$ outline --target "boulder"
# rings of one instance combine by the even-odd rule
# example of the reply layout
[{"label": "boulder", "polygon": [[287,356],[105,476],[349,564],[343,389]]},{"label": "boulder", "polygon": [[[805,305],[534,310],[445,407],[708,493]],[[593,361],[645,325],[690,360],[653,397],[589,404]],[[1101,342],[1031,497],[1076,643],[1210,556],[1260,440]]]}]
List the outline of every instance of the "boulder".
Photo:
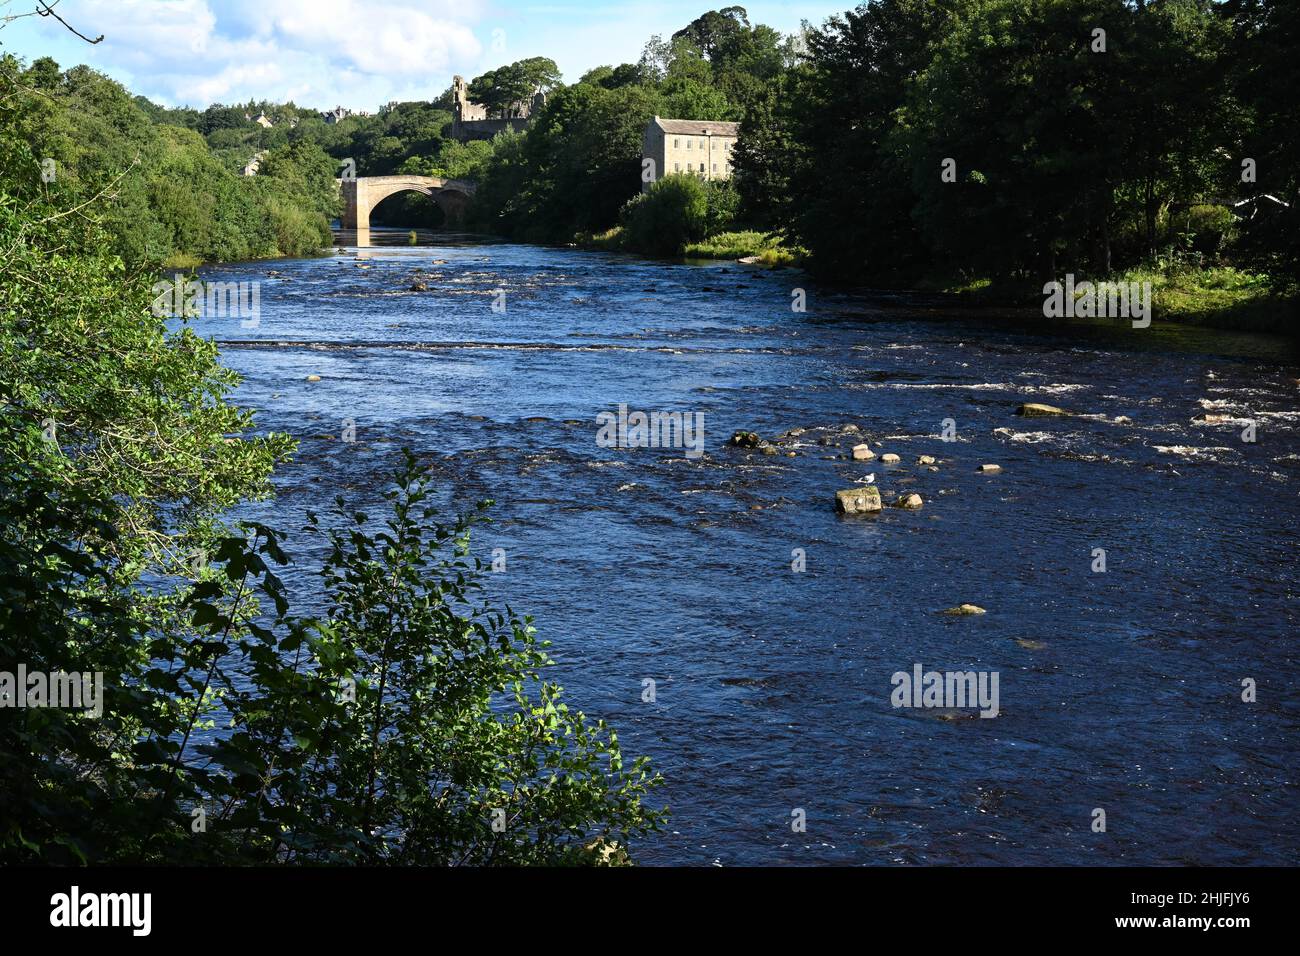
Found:
[{"label": "boulder", "polygon": [[979,465],[978,471],[982,473],[996,473],[1002,470],[1000,465],[994,464],[986,464]]},{"label": "boulder", "polygon": [[981,615],[986,613],[985,609],[969,603],[964,603],[959,606],[947,609],[941,613],[948,615],[961,616]]},{"label": "boulder", "polygon": [[409,286],[409,291],[418,292],[424,292],[428,291],[428,287],[426,283],[422,281],[418,281]]},{"label": "boulder", "polygon": [[882,505],[879,490],[876,486],[865,486],[836,491],[836,503],[837,511],[847,514],[872,513],[882,511]]},{"label": "boulder", "polygon": [[913,510],[917,510],[923,507],[923,502],[921,496],[915,493],[909,493],[899,497],[895,503],[895,507]]},{"label": "boulder", "polygon": [[890,464],[899,462],[901,459],[899,455],[891,453],[886,453],[880,457],[881,462],[884,463]]},{"label": "boulder", "polygon": [[311,374],[306,377],[306,381],[311,382],[317,382],[321,381],[321,376],[315,374]]},{"label": "boulder", "polygon": [[936,464],[936,460],[933,456],[925,455],[921,455],[918,459],[918,465],[929,466]]},{"label": "boulder", "polygon": [[756,448],[761,447],[765,443],[756,432],[749,431],[736,431],[730,439],[730,444],[734,446],[746,448]]},{"label": "boulder", "polygon": [[876,457],[875,453],[871,450],[868,444],[864,443],[852,447],[852,456],[854,460],[869,460]]},{"label": "boulder", "polygon": [[1037,403],[1023,403],[1017,411],[1017,414],[1027,417],[1051,417],[1068,416],[1070,413],[1058,407]]}]

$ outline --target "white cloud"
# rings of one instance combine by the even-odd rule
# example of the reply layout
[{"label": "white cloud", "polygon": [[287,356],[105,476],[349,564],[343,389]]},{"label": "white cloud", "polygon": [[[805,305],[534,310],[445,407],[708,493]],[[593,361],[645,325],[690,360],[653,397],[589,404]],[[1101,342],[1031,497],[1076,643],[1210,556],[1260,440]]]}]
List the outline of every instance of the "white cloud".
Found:
[{"label": "white cloud", "polygon": [[86,51],[93,65],[127,81],[138,92],[172,105],[187,103],[201,108],[215,101],[294,98],[305,105],[328,106],[338,103],[366,110],[396,96],[397,90],[417,90],[430,97],[444,89],[452,72],[467,69],[479,61],[484,48],[473,31],[473,18],[482,13],[478,3],[421,2],[377,5],[354,0],[111,0],[80,0],[75,11],[79,30],[105,36],[104,42]]}]

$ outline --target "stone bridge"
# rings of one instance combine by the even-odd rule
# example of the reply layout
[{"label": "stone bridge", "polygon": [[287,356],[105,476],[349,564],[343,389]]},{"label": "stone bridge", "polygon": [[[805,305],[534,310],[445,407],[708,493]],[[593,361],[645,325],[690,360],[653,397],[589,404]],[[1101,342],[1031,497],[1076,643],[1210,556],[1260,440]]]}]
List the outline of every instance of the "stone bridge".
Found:
[{"label": "stone bridge", "polygon": [[443,210],[448,224],[460,224],[470,198],[474,195],[476,185],[470,181],[411,175],[392,176],[362,177],[335,180],[339,183],[345,205],[340,224],[347,240],[355,233],[357,246],[369,245],[369,220],[372,210],[383,200],[399,192],[412,191],[431,197]]}]

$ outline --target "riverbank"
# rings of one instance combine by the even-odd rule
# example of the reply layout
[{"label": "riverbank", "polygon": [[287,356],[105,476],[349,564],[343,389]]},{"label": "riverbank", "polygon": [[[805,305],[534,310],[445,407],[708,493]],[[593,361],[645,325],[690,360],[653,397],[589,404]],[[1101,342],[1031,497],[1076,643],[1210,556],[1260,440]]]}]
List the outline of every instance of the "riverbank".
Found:
[{"label": "riverbank", "polygon": [[[1109,281],[1119,284],[1151,283],[1151,317],[1153,321],[1236,331],[1268,332],[1295,336],[1300,330],[1300,296],[1275,294],[1268,276],[1226,266],[1203,268],[1182,267],[1168,268],[1136,267],[1114,275]],[[946,278],[921,283],[921,291],[935,291],[953,294],[963,301],[979,307],[1002,306],[1026,310],[1041,308],[1043,301],[1042,284],[1037,282],[1014,285],[994,284],[987,279],[958,283]]]},{"label": "riverbank", "polygon": [[[779,238],[771,234],[752,230],[720,233],[697,242],[686,244],[681,255],[686,259],[708,259],[724,261],[743,261],[749,264],[788,267],[795,267],[802,263],[805,251],[784,245]],[[595,234],[580,234],[574,238],[574,246],[581,248],[644,255],[648,254],[629,245],[622,227],[616,226],[604,232]]]},{"label": "riverbank", "polygon": [[[1136,268],[1114,275],[1110,281],[1118,283],[1151,282],[1153,322],[1244,332],[1264,332],[1295,337],[1300,330],[1300,297],[1274,294],[1268,277],[1227,266],[1204,268],[1163,269]],[[986,279],[959,282],[948,276],[929,278],[894,293],[943,298],[944,304],[982,314],[1004,309],[1029,319],[1041,314],[1043,299],[1042,285],[1036,282],[1016,285],[995,284]],[[784,245],[778,237],[753,230],[723,233],[686,246],[680,258],[661,260],[667,265],[693,260],[735,261],[778,268],[800,268],[804,262],[803,250]],[[566,248],[613,252],[645,259],[649,254],[628,247],[621,226],[598,234],[578,234]],[[410,230],[402,227],[375,227],[393,241],[376,245],[410,245]],[[434,242],[443,232],[419,230],[419,242]],[[497,237],[480,235],[483,240],[510,241]]]}]

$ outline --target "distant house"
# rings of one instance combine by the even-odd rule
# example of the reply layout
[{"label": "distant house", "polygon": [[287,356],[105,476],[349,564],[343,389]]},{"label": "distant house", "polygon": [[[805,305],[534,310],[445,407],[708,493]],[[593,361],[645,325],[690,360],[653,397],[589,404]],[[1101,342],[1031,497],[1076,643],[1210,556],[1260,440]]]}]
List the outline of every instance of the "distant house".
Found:
[{"label": "distant house", "polygon": [[242,175],[248,177],[257,175],[260,167],[260,161],[266,154],[266,150],[261,150],[256,153],[245,166],[242,171]]},{"label": "distant house", "polygon": [[275,124],[268,118],[264,112],[260,112],[257,116],[253,118],[253,122],[257,123],[264,128],[271,128]]},{"label": "distant house", "polygon": [[335,124],[352,115],[352,111],[345,108],[340,105],[329,111],[324,112],[320,115],[327,124]]},{"label": "distant house", "polygon": [[739,133],[739,123],[723,121],[666,119],[656,116],[645,128],[643,140],[643,169],[647,158],[652,161],[653,176],[648,182],[643,175],[642,191],[648,191],[653,180],[675,173],[690,173],[708,180],[730,179],[732,172],[732,155]]}]

